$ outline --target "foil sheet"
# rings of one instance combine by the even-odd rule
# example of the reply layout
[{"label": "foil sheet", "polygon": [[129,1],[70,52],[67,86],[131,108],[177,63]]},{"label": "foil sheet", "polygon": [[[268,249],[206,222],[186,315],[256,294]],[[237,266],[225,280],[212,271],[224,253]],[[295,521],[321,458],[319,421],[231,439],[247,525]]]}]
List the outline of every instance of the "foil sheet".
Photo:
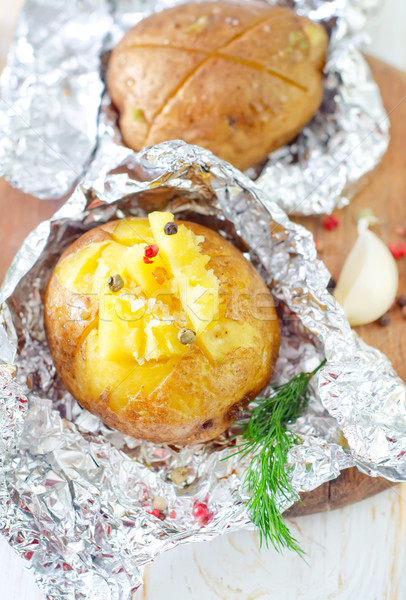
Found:
[{"label": "foil sheet", "polygon": [[[60,197],[67,193],[86,171],[98,142],[98,116],[104,86],[103,75],[107,53],[119,40],[127,29],[152,12],[182,3],[182,0],[74,0],[68,3],[54,0],[27,0],[20,18],[14,43],[1,79],[0,125],[3,135],[0,141],[0,170],[14,185],[41,198]],[[389,120],[383,107],[378,88],[359,49],[366,40],[361,33],[367,14],[377,6],[377,0],[269,0],[272,5],[276,3],[294,8],[299,13],[324,24],[332,36],[325,70],[323,103],[314,118],[293,143],[272,153],[260,172],[253,168],[247,174],[258,179],[257,184],[287,212],[306,215],[329,213],[335,208],[347,205],[385,153],[389,140]]]},{"label": "foil sheet", "polygon": [[[159,554],[182,543],[209,540],[215,536],[251,526],[246,509],[247,493],[243,483],[247,462],[237,456],[221,460],[235,451],[227,433],[208,444],[178,448],[142,442],[109,429],[75,402],[57,378],[44,334],[42,298],[51,270],[63,250],[84,231],[110,219],[130,215],[143,215],[158,203],[182,218],[206,221],[234,242],[245,242],[248,256],[271,288],[278,307],[283,339],[272,385],[286,381],[301,370],[313,370],[325,355],[328,362],[313,383],[314,392],[308,408],[292,426],[302,441],[290,451],[288,467],[295,492],[310,491],[354,465],[373,476],[381,475],[397,481],[406,480],[405,387],[384,355],[366,346],[352,331],[342,311],[327,290],[330,274],[317,256],[312,236],[306,229],[289,221],[285,213],[251,180],[207,151],[175,141],[148,148],[138,155],[113,143],[108,118],[104,120],[105,133],[87,178],[81,181],[66,204],[27,238],[10,269],[0,293],[1,312],[0,421],[0,527],[11,545],[26,561],[48,598],[62,600],[131,600],[142,582],[141,569]],[[207,503],[210,517],[204,525],[193,518],[195,502]],[[151,513],[157,497],[168,506],[158,518]],[[287,509],[295,499],[280,497],[280,511]],[[173,482],[175,468],[181,476]]]}]

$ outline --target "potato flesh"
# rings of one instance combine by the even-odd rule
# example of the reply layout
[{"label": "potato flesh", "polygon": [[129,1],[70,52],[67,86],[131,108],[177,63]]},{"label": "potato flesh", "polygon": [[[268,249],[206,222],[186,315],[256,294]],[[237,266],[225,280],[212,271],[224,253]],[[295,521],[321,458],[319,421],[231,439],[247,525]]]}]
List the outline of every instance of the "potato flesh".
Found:
[{"label": "potato flesh", "polygon": [[188,229],[183,225],[179,225],[177,235],[165,235],[164,230],[165,223],[173,222],[173,215],[169,213],[155,212],[150,214],[149,218],[152,230],[162,254],[169,265],[177,283],[179,296],[183,309],[198,335],[202,333],[217,315],[219,306],[219,287],[218,282],[212,271],[207,269],[207,264],[211,258],[200,253],[196,253],[197,240],[193,232]]},{"label": "potato flesh", "polygon": [[102,250],[106,247],[107,243],[98,243],[88,246],[79,252],[70,256],[61,264],[57,265],[55,272],[63,286],[81,293],[89,294],[93,292],[90,282],[93,283],[93,273],[95,273],[98,265],[98,260],[101,256]]},{"label": "potato flesh", "polygon": [[123,360],[140,360],[143,355],[145,343],[140,325],[145,309],[143,304],[138,311],[131,311],[131,306],[125,297],[117,297],[104,288],[100,293],[99,310],[98,343],[99,353],[101,360],[115,361],[119,362]]},{"label": "potato flesh", "polygon": [[114,229],[111,233],[112,238],[118,243],[128,246],[132,246],[135,244],[151,244],[155,241],[152,236],[149,224],[147,220],[139,220],[128,218],[126,219],[120,220]]},{"label": "potato flesh", "polygon": [[[45,322],[48,339],[55,365],[67,388],[84,407],[98,415],[108,425],[130,435],[156,442],[189,443],[212,439],[228,427],[242,408],[265,386],[271,374],[279,343],[279,328],[271,297],[259,275],[234,247],[212,231],[192,223],[178,223],[178,233],[167,237],[150,267],[159,288],[150,298],[142,289],[143,279],[136,270],[141,250],[135,251],[133,263],[131,252],[157,242],[147,219],[128,219],[107,224],[90,231],[72,245],[58,263],[48,285],[45,301]],[[192,345],[181,344],[177,336],[181,327],[194,328],[179,295],[179,286],[171,266],[181,274],[191,278],[191,283],[219,291],[218,308],[215,316],[210,306],[204,320],[205,326]],[[259,320],[256,315],[255,296],[258,292],[269,296],[269,306]],[[120,273],[123,280],[123,288],[113,293],[108,286],[108,276]],[[152,215],[155,230],[160,232],[173,215]]]},{"label": "potato flesh", "polygon": [[206,354],[213,362],[217,361],[221,361],[223,357],[231,353],[235,348],[235,339],[243,340],[243,344],[246,348],[250,347],[254,348],[258,342],[257,336],[254,329],[248,323],[239,323],[229,319],[222,319],[222,323],[217,323],[212,327],[202,333],[199,339],[200,346]]},{"label": "potato flesh", "polygon": [[173,370],[176,359],[163,362],[152,361],[139,366],[134,360],[125,360],[121,355],[120,360],[101,360],[97,336],[97,332],[93,330],[89,335],[86,342],[87,347],[86,358],[86,372],[93,398],[98,398],[108,391],[109,399],[109,407],[114,411],[121,411],[136,395],[135,391],[142,396],[151,394],[165,379]]},{"label": "potato flesh", "polygon": [[166,272],[166,265],[160,255],[153,259],[153,266],[150,264],[146,264],[143,259],[144,253],[144,245],[136,245],[127,249],[123,256],[123,262],[132,280],[138,284],[147,297],[154,297],[162,287],[158,282],[154,275],[157,268],[164,269]]},{"label": "potato flesh", "polygon": [[[154,360],[167,360],[172,357],[180,357],[187,352],[187,346],[179,341],[179,331],[184,325],[194,329],[198,337],[197,342],[211,360],[220,360],[237,347],[252,345],[251,327],[247,325],[239,329],[237,325],[231,322],[227,336],[225,327],[206,332],[207,328],[219,317],[219,283],[212,270],[206,267],[211,258],[200,251],[199,240],[191,230],[180,223],[176,235],[166,235],[163,230],[166,224],[173,222],[173,214],[166,212],[154,212],[149,215],[149,221],[121,221],[112,234],[113,241],[96,244],[82,249],[64,261],[58,268],[58,276],[62,284],[75,290],[98,298],[99,305],[98,340],[98,352],[101,360],[112,361],[134,361],[139,364]],[[116,294],[108,288],[108,277],[118,274],[122,277],[124,287]],[[152,258],[152,264],[144,261],[146,242],[156,244],[159,249],[158,255]],[[161,277],[159,283],[155,275],[159,268]],[[220,342],[219,337],[220,329],[224,339]]]}]

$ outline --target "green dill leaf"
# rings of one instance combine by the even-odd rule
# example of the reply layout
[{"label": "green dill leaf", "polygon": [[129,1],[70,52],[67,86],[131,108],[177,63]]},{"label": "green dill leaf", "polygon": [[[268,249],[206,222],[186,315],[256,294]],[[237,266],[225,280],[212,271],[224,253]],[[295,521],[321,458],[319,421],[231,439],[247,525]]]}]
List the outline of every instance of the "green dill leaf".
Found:
[{"label": "green dill leaf", "polygon": [[292,536],[279,509],[278,500],[280,496],[288,500],[301,500],[291,486],[287,461],[288,453],[292,446],[300,441],[297,435],[286,429],[286,425],[296,420],[308,403],[310,392],[310,380],[325,363],[324,360],[312,373],[301,373],[282,385],[275,387],[270,397],[259,399],[257,404],[250,412],[250,419],[241,431],[242,441],[231,456],[251,456],[250,464],[245,475],[244,484],[251,496],[247,506],[251,519],[259,531],[261,546],[264,541],[268,548],[270,542],[279,553],[286,548],[294,551],[303,557],[304,553],[296,539]]}]

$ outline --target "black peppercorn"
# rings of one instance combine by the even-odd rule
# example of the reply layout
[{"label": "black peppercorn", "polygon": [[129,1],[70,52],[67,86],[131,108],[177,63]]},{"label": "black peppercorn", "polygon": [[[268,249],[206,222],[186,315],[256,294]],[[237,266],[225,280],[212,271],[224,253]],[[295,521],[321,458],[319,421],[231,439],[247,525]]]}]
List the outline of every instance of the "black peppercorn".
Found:
[{"label": "black peppercorn", "polygon": [[178,229],[178,227],[176,223],[172,222],[168,222],[164,227],[164,233],[167,235],[173,235],[177,233]]},{"label": "black peppercorn", "polygon": [[335,290],[336,286],[337,285],[335,279],[331,277],[329,281],[327,286],[327,290],[331,293]]},{"label": "black peppercorn", "polygon": [[383,327],[385,327],[389,325],[391,321],[391,316],[390,318],[389,314],[384,314],[378,321],[379,325]]},{"label": "black peppercorn", "polygon": [[406,294],[402,294],[398,299],[398,303],[400,307],[405,307],[406,305]]}]

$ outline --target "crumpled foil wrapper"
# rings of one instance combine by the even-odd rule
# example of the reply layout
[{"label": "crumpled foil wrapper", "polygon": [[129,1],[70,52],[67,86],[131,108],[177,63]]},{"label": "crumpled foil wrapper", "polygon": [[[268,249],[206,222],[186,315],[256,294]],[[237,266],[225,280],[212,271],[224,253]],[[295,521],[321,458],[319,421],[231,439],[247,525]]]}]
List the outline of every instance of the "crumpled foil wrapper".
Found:
[{"label": "crumpled foil wrapper", "polygon": [[[338,476],[341,470],[354,465],[371,475],[406,481],[405,387],[383,354],[366,346],[351,329],[341,309],[326,289],[331,275],[318,259],[312,236],[306,229],[289,221],[285,213],[251,180],[207,151],[179,142],[169,142],[145,150],[138,155],[113,143],[108,124],[88,178],[80,183],[66,204],[48,221],[43,222],[26,240],[12,264],[1,291],[0,365],[0,527],[11,545],[27,562],[48,598],[62,600],[130,600],[141,583],[141,567],[161,553],[182,543],[207,540],[251,525],[246,509],[248,495],[243,483],[248,461],[237,456],[222,460],[234,453],[234,441],[226,434],[210,443],[180,448],[140,441],[106,428],[99,419],[81,408],[58,380],[44,335],[42,298],[51,271],[62,251],[84,231],[117,217],[145,214],[152,206],[171,210],[178,217],[208,223],[230,240],[247,248],[246,254],[271,288],[278,308],[282,332],[281,350],[271,386],[286,381],[302,370],[313,370],[325,356],[328,361],[317,378],[309,406],[291,427],[301,439],[291,450],[288,463],[293,488],[297,493],[309,491]],[[211,517],[203,524],[192,516],[195,502],[206,503]],[[151,514],[155,498],[164,498],[168,505],[159,518]],[[278,498],[280,511],[287,509],[296,498]],[[184,473],[176,483],[171,480],[177,467]]]},{"label": "crumpled foil wrapper", "polygon": [[[3,134],[0,141],[0,170],[14,186],[42,198],[61,197],[70,190],[87,168],[97,145],[99,108],[104,87],[103,72],[108,51],[120,40],[126,30],[148,14],[181,3],[185,0],[72,0],[67,3],[60,0],[27,0],[21,15],[6,67],[1,78],[0,127]],[[325,93],[321,108],[294,142],[273,152],[259,174],[254,168],[248,172],[286,212],[306,215],[329,213],[336,207],[344,207],[367,179],[363,177],[378,164],[387,149],[389,138],[389,120],[383,107],[378,87],[373,80],[368,65],[358,49],[366,39],[361,33],[367,14],[376,7],[377,0],[271,0],[271,4],[286,5],[326,26],[331,35],[324,80]]]}]

